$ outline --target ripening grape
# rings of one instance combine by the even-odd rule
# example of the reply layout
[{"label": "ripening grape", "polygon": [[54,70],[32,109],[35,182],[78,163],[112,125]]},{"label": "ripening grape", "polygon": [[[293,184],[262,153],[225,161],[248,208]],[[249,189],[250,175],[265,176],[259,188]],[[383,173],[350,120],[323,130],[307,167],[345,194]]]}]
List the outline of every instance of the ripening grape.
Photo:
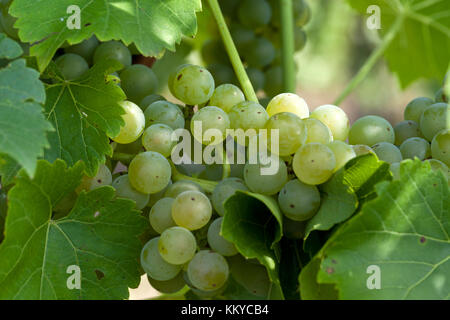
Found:
[{"label": "ripening grape", "polygon": [[233,279],[236,281],[248,291],[253,294],[257,296],[266,298],[268,296],[271,286],[272,285],[265,267],[259,264],[256,264],[251,262],[240,255],[235,255],[235,256],[228,258],[230,270],[230,273],[233,275]]},{"label": "ripening grape", "polygon": [[149,194],[144,194],[137,191],[132,187],[127,174],[125,174],[116,178],[112,183],[112,185],[116,191],[116,196],[119,198],[125,198],[133,200],[136,204],[136,208],[141,211],[148,203],[150,198]]},{"label": "ripening grape", "polygon": [[340,108],[336,106],[332,105],[324,105],[317,108],[311,113],[311,117],[319,120],[327,126],[331,130],[334,140],[346,141],[349,133],[349,120],[345,112]]},{"label": "ripening grape", "polygon": [[381,142],[371,147],[379,159],[383,161],[387,162],[391,164],[397,162],[401,162],[403,159],[402,153],[398,147],[390,143],[386,142]]},{"label": "ripening grape", "polygon": [[85,60],[87,62],[91,65],[93,57],[95,51],[99,44],[99,43],[98,39],[94,36],[90,38],[85,40],[80,43],[70,46],[63,50],[67,53],[71,53],[76,54],[82,56]]},{"label": "ripening grape", "polygon": [[441,131],[435,135],[432,141],[431,146],[432,157],[443,162],[444,163],[448,166],[450,166],[450,129],[446,129]]},{"label": "ripening grape", "polygon": [[421,131],[425,137],[428,141],[432,141],[433,137],[442,130],[446,129],[450,129],[450,105],[443,103],[437,103],[432,105],[423,112],[420,119],[420,127]]},{"label": "ripening grape", "polygon": [[241,179],[230,177],[232,178],[227,178],[219,182],[214,189],[212,195],[211,201],[214,208],[220,216],[224,216],[225,212],[224,204],[226,200],[227,200],[233,195],[234,195],[237,190],[248,191],[247,187]]},{"label": "ripening grape", "polygon": [[416,137],[423,137],[422,133],[421,133],[419,125],[417,122],[410,120],[406,120],[399,123],[394,126],[395,138],[395,145],[400,146],[403,142],[409,138]]},{"label": "ripening grape", "polygon": [[312,185],[308,185],[303,183],[297,179],[294,179],[285,184],[278,196],[278,203],[283,214],[290,219],[296,221],[304,221],[309,219],[316,214],[320,206],[320,193],[316,186]]},{"label": "ripening grape", "polygon": [[175,199],[172,205],[172,217],[177,225],[190,230],[196,230],[201,228],[207,224],[211,218],[212,214],[212,206],[207,196],[198,191],[185,191],[178,195]]},{"label": "ripening grape", "polygon": [[160,234],[167,229],[176,225],[172,217],[172,205],[175,199],[171,198],[165,197],[158,200],[151,208],[149,214],[149,218],[150,224],[155,231]]},{"label": "ripening grape", "polygon": [[364,145],[353,145],[352,147],[357,157],[358,156],[363,155],[371,153],[375,153],[374,152],[371,147]]},{"label": "ripening grape", "polygon": [[[203,144],[208,145],[214,145],[222,142],[226,137],[226,130],[230,128],[231,126],[229,117],[226,112],[219,108],[214,106],[206,106],[195,113],[191,120],[190,128],[193,135],[195,139]],[[217,133],[210,136],[206,136],[208,135],[207,131],[210,129],[215,129],[214,131],[210,131],[210,133]]]},{"label": "ripening grape", "polygon": [[[268,148],[273,152],[281,156],[287,156],[293,154],[305,143],[307,134],[306,126],[302,119],[290,112],[283,112],[272,115],[265,125],[265,129],[267,130]],[[275,129],[275,133],[271,131]]]},{"label": "ripening grape", "polygon": [[101,164],[99,167],[97,172],[95,176],[93,177],[84,176],[82,179],[81,183],[76,190],[78,194],[81,190],[90,191],[96,189],[103,186],[111,185],[112,183],[112,175],[110,170],[105,164]]},{"label": "ripening grape", "polygon": [[158,86],[158,80],[155,74],[152,69],[144,65],[140,64],[135,64],[125,68],[120,74],[121,86],[127,97],[131,101],[137,103],[141,103],[142,99],[156,91]]},{"label": "ripening grape", "polygon": [[159,124],[154,124],[145,129],[144,133],[142,137],[142,144],[147,151],[154,151],[159,153],[166,157],[170,157],[172,150],[176,144],[176,140],[172,140],[172,136],[174,132],[171,127],[164,124],[158,123]]},{"label": "ripening grape", "polygon": [[265,38],[261,37],[257,37],[248,44],[243,50],[242,54],[245,59],[250,67],[259,68],[263,68],[271,64],[275,60],[276,51],[273,45],[270,41]]},{"label": "ripening grape", "polygon": [[270,4],[265,0],[242,0],[238,8],[238,16],[240,21],[243,26],[253,29],[265,26],[270,22],[272,15],[272,10]]},{"label": "ripening grape", "polygon": [[169,88],[172,94],[178,99],[189,105],[196,105],[206,103],[211,97],[214,91],[215,87],[214,79],[209,71],[205,68],[194,65],[182,65],[169,77]]},{"label": "ripening grape", "polygon": [[242,51],[246,45],[247,45],[252,42],[251,41],[255,39],[255,35],[254,31],[241,25],[237,23],[233,23],[230,27],[230,32],[233,40],[238,50],[238,51]]},{"label": "ripening grape", "polygon": [[[268,120],[269,120],[269,116],[264,108],[259,103],[253,102],[244,101],[239,103],[232,107],[228,114],[231,124],[231,128],[236,129],[241,129],[245,132],[249,129],[253,131],[248,131],[248,137],[258,134],[259,130],[263,128]],[[234,138],[239,142],[244,139],[239,139],[237,132],[235,132],[236,137]],[[245,139],[245,144],[248,144],[248,138]]]},{"label": "ripening grape", "polygon": [[85,72],[89,70],[88,63],[80,56],[76,54],[71,53],[67,53],[57,58],[55,62],[62,74],[65,80],[74,80],[82,76]]},{"label": "ripening grape", "polygon": [[420,159],[420,160],[424,160],[430,157],[431,155],[430,143],[422,138],[414,137],[406,140],[401,144],[400,149],[403,159],[413,159],[416,157]]},{"label": "ripening grape", "polygon": [[178,275],[181,270],[182,266],[180,265],[174,265],[167,262],[162,258],[159,252],[158,247],[159,237],[155,237],[146,243],[142,249],[140,259],[142,268],[147,274],[147,275],[156,280],[162,281],[166,281],[174,278]]},{"label": "ripening grape", "polygon": [[209,105],[218,107],[222,109],[226,112],[230,112],[231,108],[237,104],[241,102],[245,101],[245,97],[241,90],[236,86],[232,84],[224,84],[219,86],[215,89],[213,94],[209,101]]},{"label": "ripening grape", "polygon": [[313,118],[308,118],[303,120],[306,126],[306,134],[307,132],[305,144],[314,142],[318,143],[327,144],[333,141],[332,131],[324,124],[320,120]]},{"label": "ripening grape", "polygon": [[133,142],[137,140],[141,135],[144,130],[145,126],[145,119],[144,114],[138,106],[132,102],[128,101],[123,101],[119,103],[126,113],[121,116],[125,123],[125,125],[121,127],[119,134],[116,136],[110,138],[114,141],[121,144],[128,144]]},{"label": "ripening grape", "polygon": [[171,176],[171,168],[169,162],[164,156],[156,152],[151,151],[147,151],[137,155],[131,162],[128,169],[130,184],[138,191],[142,193],[156,193],[164,189],[169,184]]},{"label": "ripening grape", "polygon": [[176,227],[171,227],[163,231],[159,239],[158,244],[158,249],[161,256],[168,263],[177,265],[181,265],[189,261],[194,257],[197,247],[197,243],[195,238],[191,231],[185,228],[174,226]]},{"label": "ripening grape", "polygon": [[337,162],[334,153],[328,146],[317,143],[310,143],[303,146],[295,153],[292,164],[293,164],[293,169],[298,179],[304,183],[312,185],[317,185],[326,182],[332,175],[335,170]]},{"label": "ripening grape", "polygon": [[238,252],[233,243],[230,242],[224,238],[221,234],[221,229],[223,218],[221,217],[214,220],[210,225],[208,229],[207,236],[208,243],[211,249],[224,256],[232,256],[237,254]]},{"label": "ripening grape", "polygon": [[111,41],[105,42],[100,44],[95,50],[93,60],[94,64],[102,61],[110,59],[115,60],[121,63],[124,69],[132,64],[132,57],[130,52],[128,48],[122,43],[118,41]]},{"label": "ripening grape", "polygon": [[309,117],[309,109],[307,104],[305,100],[297,95],[292,93],[283,93],[274,97],[269,103],[267,107],[267,113],[271,116],[280,113],[284,112],[288,112],[292,113],[296,115],[302,119]]},{"label": "ripening grape", "polygon": [[198,191],[203,193],[203,190],[201,186],[194,182],[189,180],[179,180],[168,187],[166,191],[164,196],[167,197],[175,198],[180,194],[186,191]]},{"label": "ripening grape", "polygon": [[411,120],[417,123],[419,123],[420,122],[420,118],[423,112],[429,107],[435,103],[432,99],[424,97],[420,97],[411,101],[406,107],[404,111],[404,119],[407,120]]},{"label": "ripening grape", "polygon": [[359,118],[352,126],[349,133],[349,143],[354,145],[359,144],[364,144],[370,146],[372,146],[380,142],[388,142],[393,144],[395,141],[395,135],[394,130],[389,122],[385,119],[381,117],[377,116],[370,115]]},{"label": "ripening grape", "polygon": [[156,94],[151,94],[143,98],[139,104],[139,105],[144,112],[152,103],[153,103],[157,101],[166,101],[166,100],[163,96]]},{"label": "ripening grape", "polygon": [[212,291],[221,288],[227,281],[229,274],[229,268],[226,259],[220,254],[207,250],[202,250],[197,253],[189,263],[187,272],[190,282],[197,288],[204,291]]},{"label": "ripening grape", "polygon": [[156,280],[152,278],[149,276],[147,276],[149,282],[152,287],[153,288],[157,290],[158,292],[166,294],[172,294],[177,292],[184,288],[186,286],[186,282],[184,280],[183,274],[181,271],[177,276],[172,279],[166,281],[162,281]]},{"label": "ripening grape", "polygon": [[185,121],[183,113],[178,106],[170,102],[166,101],[156,101],[147,107],[144,112],[146,127],[150,126],[157,123],[161,123],[169,126],[174,130],[185,127]]},{"label": "ripening grape", "polygon": [[441,171],[444,175],[445,178],[448,179],[450,178],[450,173],[449,169],[447,165],[441,161],[436,159],[430,159],[426,161],[428,161],[430,165],[432,170],[437,171]]},{"label": "ripening grape", "polygon": [[273,195],[279,192],[288,180],[288,174],[286,165],[283,160],[280,159],[274,155],[271,155],[269,164],[263,163],[260,161],[256,164],[247,163],[244,168],[244,179],[246,184],[252,192],[268,195]]}]

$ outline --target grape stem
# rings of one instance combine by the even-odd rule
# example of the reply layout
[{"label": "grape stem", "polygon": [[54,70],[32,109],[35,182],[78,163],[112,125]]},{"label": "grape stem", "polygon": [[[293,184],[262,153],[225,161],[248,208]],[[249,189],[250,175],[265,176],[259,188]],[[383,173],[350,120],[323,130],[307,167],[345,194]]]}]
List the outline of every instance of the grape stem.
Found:
[{"label": "grape stem", "polygon": [[293,5],[292,0],[279,0],[280,4],[280,15],[282,38],[282,59],[283,81],[283,92],[288,92],[295,93],[296,89],[295,69],[294,62],[294,32],[293,9]]},{"label": "grape stem", "polygon": [[383,55],[394,39],[395,39],[401,28],[404,20],[404,15],[400,14],[397,18],[390,30],[388,31],[376,50],[372,53],[358,72],[336,100],[335,100],[334,104],[338,106],[342,103],[351,92],[365,79],[378,61]]},{"label": "grape stem", "polygon": [[172,181],[176,182],[177,181],[184,180],[188,180],[196,183],[202,187],[206,192],[212,193],[214,189],[217,184],[217,182],[205,180],[188,176],[183,174],[178,171],[172,161],[169,161],[172,169]]},{"label": "grape stem", "polygon": [[251,101],[258,102],[257,96],[246,72],[230,33],[221,10],[217,0],[207,0],[210,7],[215,20],[218,26],[221,37],[237,77],[240,83],[247,100]]},{"label": "grape stem", "polygon": [[223,147],[221,155],[223,164],[222,165],[222,180],[223,180],[229,177],[231,172],[231,169],[230,164],[228,160],[228,156]]}]

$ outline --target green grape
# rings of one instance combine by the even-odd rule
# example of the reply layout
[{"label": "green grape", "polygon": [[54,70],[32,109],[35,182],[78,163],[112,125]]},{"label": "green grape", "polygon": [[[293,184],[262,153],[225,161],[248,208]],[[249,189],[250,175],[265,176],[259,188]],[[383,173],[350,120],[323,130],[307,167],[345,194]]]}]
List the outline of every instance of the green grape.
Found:
[{"label": "green grape", "polygon": [[310,143],[301,147],[295,154],[292,162],[294,173],[301,182],[312,185],[318,185],[327,181],[332,175],[335,170],[337,162],[334,153],[328,146],[317,143]]},{"label": "green grape", "polygon": [[264,75],[266,80],[264,86],[264,90],[268,96],[274,96],[279,94],[284,91],[283,90],[283,74],[282,67],[278,65],[274,65],[269,68],[265,71]]},{"label": "green grape", "polygon": [[336,161],[335,171],[336,171],[343,167],[347,162],[356,157],[356,154],[352,146],[349,145],[344,142],[340,141],[331,141],[333,142],[327,144],[327,146],[331,149],[334,154]]},{"label": "green grape", "polygon": [[438,103],[432,105],[423,112],[420,119],[420,127],[421,131],[425,137],[428,141],[432,141],[433,137],[442,130],[446,129],[450,129],[450,105],[443,103]]},{"label": "green grape", "polygon": [[62,74],[65,80],[74,80],[82,76],[85,72],[89,70],[88,64],[81,56],[74,54],[68,53],[56,58],[55,62]]},{"label": "green grape", "polygon": [[123,101],[119,103],[126,113],[121,116],[125,123],[121,128],[119,134],[116,136],[110,138],[114,141],[121,144],[127,144],[131,143],[135,141],[140,137],[144,130],[145,126],[145,118],[144,114],[140,108],[135,104],[129,101]]},{"label": "green grape", "polygon": [[219,182],[214,189],[212,195],[211,201],[214,208],[220,216],[224,216],[225,212],[224,203],[233,195],[234,195],[237,190],[247,191],[249,190],[242,180],[238,178],[227,178]]},{"label": "green grape", "polygon": [[177,292],[184,288],[186,285],[183,275],[184,274],[180,272],[175,278],[166,281],[162,281],[156,280],[152,278],[149,276],[147,276],[149,282],[151,286],[159,292],[161,293],[168,294],[172,294]]},{"label": "green grape", "polygon": [[395,145],[400,146],[403,142],[409,138],[416,137],[423,137],[419,127],[419,124],[417,122],[410,120],[406,120],[399,123],[394,126],[395,138]]},{"label": "green grape", "polygon": [[207,66],[208,71],[211,73],[214,79],[217,86],[224,84],[231,83],[236,83],[237,81],[234,72],[232,68],[226,65],[220,64],[212,64]]},{"label": "green grape", "polygon": [[251,83],[253,87],[256,91],[260,90],[264,88],[266,83],[266,77],[264,73],[260,69],[250,67],[246,69],[247,74]]},{"label": "green grape", "polygon": [[116,147],[115,147],[114,151],[118,153],[137,154],[144,151],[144,149],[142,145],[142,137],[139,137],[137,140],[131,143],[127,144],[122,144],[116,143]]},{"label": "green grape", "polygon": [[198,191],[185,191],[177,196],[172,206],[172,217],[177,225],[190,230],[196,230],[201,228],[207,224],[211,218],[212,214],[212,207],[210,201],[206,195]]},{"label": "green grape", "polygon": [[259,28],[264,26],[268,24],[271,20],[272,12],[271,8],[269,4],[266,0],[243,0],[240,4],[238,8],[238,16],[241,24],[246,27],[253,29]]},{"label": "green grape", "polygon": [[253,263],[247,260],[240,255],[236,255],[228,259],[229,263],[230,271],[234,280],[242,286],[249,292],[257,296],[266,298],[269,294],[272,285],[267,272],[266,268],[262,265]]},{"label": "green grape", "polygon": [[76,190],[78,194],[79,193],[83,190],[88,191],[90,191],[98,188],[103,186],[107,186],[112,184],[112,175],[110,170],[106,165],[102,164],[103,165],[100,165],[96,174],[94,177],[83,176],[81,183]]},{"label": "green grape", "polygon": [[82,56],[90,65],[92,62],[94,53],[99,44],[99,43],[98,39],[94,36],[93,36],[88,39],[85,40],[80,43],[71,46],[64,49],[65,53],[71,53],[76,54]]},{"label": "green grape", "polygon": [[271,42],[265,38],[261,37],[257,37],[248,44],[243,51],[243,56],[250,67],[259,68],[263,68],[271,64],[275,58],[275,48]]},{"label": "green grape", "polygon": [[324,105],[317,108],[311,113],[311,117],[319,120],[327,126],[331,130],[334,140],[344,141],[347,139],[349,132],[349,120],[345,112],[340,108],[336,106],[332,105]]},{"label": "green grape", "polygon": [[434,158],[443,162],[448,166],[450,166],[450,129],[446,129],[448,130],[443,130],[436,134],[433,139],[431,145],[431,150],[433,158]]},{"label": "green grape", "polygon": [[125,198],[133,200],[136,204],[136,208],[141,211],[148,203],[150,198],[149,194],[144,194],[137,191],[132,187],[127,174],[118,177],[113,181],[112,185],[116,191],[116,196],[119,198]]},{"label": "green grape", "polygon": [[174,130],[185,127],[185,121],[183,113],[178,106],[170,102],[166,101],[156,101],[147,107],[144,113],[145,118],[146,128],[154,124],[161,123],[169,126]]},{"label": "green grape", "polygon": [[226,259],[220,254],[207,250],[202,250],[197,253],[189,263],[187,272],[190,282],[197,288],[203,291],[211,291],[216,290],[225,285],[229,275],[229,268]]},{"label": "green grape", "polygon": [[[256,164],[247,163],[244,168],[244,180],[249,189],[254,192],[266,195],[273,195],[279,192],[288,180],[288,175],[286,163],[272,154],[270,163],[266,164],[261,161]],[[275,171],[274,167],[278,166]],[[263,172],[268,171],[270,172]]]},{"label": "green grape", "polygon": [[[194,114],[191,120],[190,128],[193,135],[195,139],[203,144],[208,145],[214,145],[222,142],[226,137],[226,130],[231,127],[230,120],[226,112],[219,108],[214,106],[206,106]],[[215,129],[215,134],[209,137],[208,136],[207,131],[210,129]],[[195,130],[200,128],[200,126],[202,130]]]},{"label": "green grape", "polygon": [[370,147],[366,145],[353,145],[352,147],[357,157],[358,156],[365,155],[365,154],[374,153],[373,149]]},{"label": "green grape", "polygon": [[364,144],[370,146],[372,146],[380,142],[388,142],[393,144],[395,141],[395,134],[394,130],[389,122],[385,119],[381,117],[377,116],[369,115],[370,116],[365,116],[357,120],[352,126],[349,133],[349,143],[354,145],[359,144]]},{"label": "green grape", "polygon": [[194,182],[189,180],[179,180],[167,188],[166,192],[165,193],[165,197],[168,197],[175,198],[180,194],[186,191],[197,191],[203,193],[204,191],[201,186]]},{"label": "green grape", "polygon": [[285,216],[283,216],[283,236],[285,236],[290,239],[299,240],[303,239],[305,235],[305,231],[307,222],[305,221],[295,221],[290,219]]},{"label": "green grape", "polygon": [[398,147],[390,143],[386,142],[381,142],[371,147],[379,159],[383,161],[387,162],[391,164],[393,163],[400,162],[404,159],[401,152]]},{"label": "green grape", "polygon": [[393,176],[393,180],[400,180],[400,163],[398,162],[396,163],[394,163],[390,164],[390,170]]},{"label": "green grape", "polygon": [[306,33],[301,27],[297,26],[295,26],[294,29],[294,47],[295,51],[299,51],[303,50],[306,45],[307,41],[307,37]]},{"label": "green grape", "polygon": [[307,2],[304,0],[295,0],[294,3],[294,16],[295,22],[297,26],[301,27],[305,25],[310,21],[311,17],[311,9]]},{"label": "green grape", "polygon": [[254,31],[234,22],[230,27],[230,32],[233,40],[238,50],[238,51],[242,51],[245,47],[247,45],[253,40],[255,39],[255,35]]},{"label": "green grape", "polygon": [[141,265],[144,271],[152,278],[159,281],[166,281],[170,280],[174,278],[180,273],[182,266],[180,265],[174,265],[166,262],[161,256],[158,249],[158,244],[160,237],[155,237],[146,243],[142,249],[140,257]]},{"label": "green grape", "polygon": [[267,107],[267,113],[271,116],[280,113],[284,112],[288,112],[292,113],[296,115],[302,119],[309,117],[309,109],[307,104],[305,100],[297,95],[292,93],[282,93],[273,98],[270,102]]},{"label": "green grape", "polygon": [[[253,102],[244,101],[239,103],[232,107],[228,114],[231,124],[231,128],[236,129],[242,129],[244,133],[248,130],[252,130],[254,132],[248,131],[247,138],[257,134],[260,129],[264,128],[265,124],[269,120],[269,116],[264,108],[260,104]],[[235,133],[238,142],[240,142],[239,135],[236,131]],[[248,138],[245,141],[246,145],[248,142]]]},{"label": "green grape", "polygon": [[[299,117],[292,113],[288,112],[281,112],[270,117],[265,126],[268,138],[268,147],[272,152],[276,152],[276,150],[272,150],[274,146],[278,148],[278,155],[283,156],[287,156],[295,153],[306,141],[307,131],[305,123]],[[278,135],[273,135],[272,130],[277,130]]]},{"label": "green grape", "polygon": [[294,179],[285,184],[278,196],[278,203],[283,214],[290,219],[296,221],[304,221],[313,217],[319,209],[321,200],[319,191],[315,185],[308,185],[303,183],[297,179]]},{"label": "green grape", "polygon": [[[160,191],[156,193],[151,194],[150,199],[150,200],[147,206],[148,208],[152,208],[158,201],[165,197],[165,193],[170,186],[172,185],[172,181],[169,181],[169,183],[167,187]],[[156,232],[155,230],[156,234],[159,234]]]},{"label": "green grape", "polygon": [[411,101],[406,107],[404,111],[404,119],[407,120],[411,120],[417,123],[419,123],[420,122],[420,118],[423,112],[429,107],[435,103],[432,99],[424,97],[420,97]]},{"label": "green grape", "polygon": [[224,84],[219,86],[215,89],[213,94],[209,102],[209,105],[218,107],[226,112],[230,112],[231,108],[237,104],[245,101],[245,97],[242,91],[236,86],[232,84]]},{"label": "green grape", "polygon": [[205,68],[194,65],[182,65],[169,77],[169,88],[172,94],[178,99],[189,105],[196,105],[206,103],[211,97],[214,91],[215,87],[214,79],[209,71]]},{"label": "green grape", "polygon": [[164,189],[169,184],[171,176],[171,168],[169,162],[164,156],[156,152],[151,151],[147,151],[137,155],[131,162],[128,169],[130,184],[138,191],[142,193],[156,193]]},{"label": "green grape", "polygon": [[166,100],[163,96],[156,94],[150,94],[142,99],[139,105],[143,111],[144,111],[153,103],[157,101],[166,101]]},{"label": "green grape", "polygon": [[142,101],[142,99],[156,91],[158,87],[158,80],[153,70],[144,65],[140,64],[137,64],[126,67],[120,74],[121,86],[127,97],[131,101],[138,103]]},{"label": "green grape", "polygon": [[435,102],[438,103],[442,102],[443,103],[448,103],[449,101],[449,100],[447,96],[444,91],[444,88],[441,88],[436,92],[435,97]]},{"label": "green grape", "polygon": [[229,59],[225,49],[221,41],[217,39],[209,39],[204,42],[201,49],[201,53],[203,60],[206,64],[212,64],[216,63],[225,64],[229,64]]},{"label": "green grape", "polygon": [[428,161],[430,165],[432,170],[437,171],[441,171],[446,179],[449,179],[449,173],[450,175],[449,169],[447,165],[441,161],[436,159],[430,159],[425,161]]},{"label": "green grape", "polygon": [[171,127],[164,124],[159,123],[149,126],[144,132],[142,139],[142,144],[146,151],[154,151],[159,153],[166,157],[170,157],[172,150],[176,144],[176,140],[172,140],[172,136],[174,132]]},{"label": "green grape", "polygon": [[414,137],[406,140],[401,144],[400,149],[403,159],[413,159],[416,157],[421,160],[425,160],[431,156],[431,152],[430,143],[422,138]]},{"label": "green grape", "polygon": [[221,229],[223,218],[221,217],[214,220],[210,225],[208,229],[207,236],[208,243],[211,249],[224,256],[232,256],[237,254],[238,252],[233,243],[230,242],[224,238],[221,234]]},{"label": "green grape", "polygon": [[175,226],[176,227],[171,227],[163,231],[158,242],[158,246],[159,252],[162,258],[167,262],[171,264],[180,265],[184,264],[191,260],[194,256],[197,248],[197,243],[195,238],[191,231],[181,227]]},{"label": "green grape", "polygon": [[314,142],[318,143],[327,144],[333,141],[333,137],[330,129],[324,124],[321,121],[314,118],[308,118],[304,120],[306,126],[306,130],[307,134],[305,144]]},{"label": "green grape", "polygon": [[130,52],[128,48],[122,43],[118,41],[110,41],[106,42],[100,44],[95,50],[93,60],[94,64],[98,63],[98,62],[110,59],[115,60],[121,63],[124,69],[132,64],[132,57]]},{"label": "green grape", "polygon": [[169,228],[176,226],[176,224],[173,220],[172,215],[172,205],[175,199],[171,198],[165,197],[157,201],[152,207],[149,214],[149,218],[150,224],[154,230],[160,234]]}]

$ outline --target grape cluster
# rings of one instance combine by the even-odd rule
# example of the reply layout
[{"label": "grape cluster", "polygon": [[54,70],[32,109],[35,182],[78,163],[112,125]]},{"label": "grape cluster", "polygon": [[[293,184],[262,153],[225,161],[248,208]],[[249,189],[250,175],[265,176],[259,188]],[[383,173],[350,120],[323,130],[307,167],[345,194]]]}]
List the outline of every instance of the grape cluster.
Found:
[{"label": "grape cluster", "polygon": [[[220,5],[230,27],[230,32],[236,46],[247,69],[247,73],[255,90],[264,90],[268,98],[282,92],[281,43],[280,5],[278,0],[221,0]],[[226,52],[219,38],[208,39],[203,45],[201,52],[208,69],[213,75],[217,84],[232,83],[236,84],[236,80]],[[305,0],[293,0],[295,51],[301,51],[306,45],[307,37],[303,27],[309,22],[311,15],[310,7]]]}]

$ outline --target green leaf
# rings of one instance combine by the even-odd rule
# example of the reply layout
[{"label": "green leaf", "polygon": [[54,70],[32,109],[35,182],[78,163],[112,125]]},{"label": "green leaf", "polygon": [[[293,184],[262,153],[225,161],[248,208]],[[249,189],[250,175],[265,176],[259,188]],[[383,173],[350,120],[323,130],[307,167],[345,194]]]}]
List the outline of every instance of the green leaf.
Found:
[{"label": "green leaf", "polygon": [[[153,0],[138,1],[132,0],[119,1],[115,0],[96,1],[88,0],[60,0],[56,2],[52,0],[33,1],[23,0],[15,0],[11,6],[9,13],[18,18],[15,26],[20,30],[19,35],[22,41],[37,44],[31,47],[31,55],[37,56],[40,69],[44,70],[49,63],[57,49],[63,45],[66,41],[70,44],[79,43],[95,34],[99,40],[104,41],[115,39],[121,40],[127,45],[134,43],[140,52],[147,56],[160,56],[166,48],[174,51],[175,43],[179,43],[183,35],[191,37],[197,32],[196,12],[201,10],[201,0],[173,0],[169,1]],[[81,10],[81,29],[70,30],[67,26],[67,22],[71,15],[66,12],[71,5],[77,5]]]},{"label": "green leaf", "polygon": [[253,294],[241,285],[234,279],[232,274],[231,273],[227,282],[227,286],[225,290],[221,295],[222,296],[227,300],[260,300],[265,299],[265,297],[261,297]]},{"label": "green leaf", "polygon": [[[45,118],[42,111],[42,105],[45,100],[45,93],[44,86],[39,79],[39,73],[35,70],[27,67],[25,60],[19,59],[10,63],[4,68],[0,68],[0,153],[5,158],[12,159],[24,168],[28,174],[33,175],[36,167],[36,162],[38,158],[43,156],[44,150],[48,145],[46,134],[53,129],[51,125]],[[0,56],[12,59],[21,55],[22,51],[19,45],[12,40],[7,38],[2,34],[0,34]],[[0,161],[8,161],[1,158]]]},{"label": "green leaf", "polygon": [[320,259],[313,259],[306,267],[302,269],[302,271],[299,276],[298,281],[300,286],[301,296],[301,300],[338,300],[338,293],[335,289],[333,285],[327,284],[321,284],[317,283],[317,275],[320,265]]},{"label": "green leaf", "polygon": [[390,70],[398,75],[402,87],[406,87],[414,81],[420,78],[431,78],[442,79],[447,68],[450,57],[450,25],[448,0],[347,0],[351,6],[368,18],[367,9],[372,5],[379,6],[381,17],[381,35],[386,35],[391,28],[395,28],[396,36],[384,52]]},{"label": "green leaf", "polygon": [[[8,213],[6,221],[6,237],[0,248],[0,299],[123,299],[128,297],[128,287],[137,287],[140,280],[139,256],[142,245],[138,237],[148,225],[137,211],[133,210],[134,204],[131,200],[114,199],[114,190],[110,187],[103,187],[89,192],[80,194],[74,207],[67,217],[56,220],[52,220],[52,208],[62,199],[76,188],[82,177],[83,167],[80,162],[72,168],[67,168],[64,162],[59,160],[52,164],[42,160],[38,164],[35,178],[31,179],[24,173],[19,174],[16,185],[8,193]],[[67,286],[71,273],[67,271],[69,266],[79,266],[81,273],[81,289],[71,289]]]},{"label": "green leaf", "polygon": [[[407,160],[401,164],[401,180],[381,183],[376,187],[378,197],[366,203],[359,213],[343,224],[329,240],[315,258],[317,274],[317,283],[334,285],[339,292],[339,299],[450,299],[450,290],[447,282],[450,271],[450,194],[447,182],[442,173],[432,171],[429,163],[425,162]],[[371,274],[367,271],[370,266],[379,267],[381,289],[368,289],[368,282],[372,281]],[[311,296],[313,285],[301,286],[301,296]],[[304,268],[299,278],[308,277]]]},{"label": "green leaf", "polygon": [[7,155],[1,155],[0,153],[0,181],[3,186],[7,186],[13,183],[13,181],[15,177],[21,168],[19,164],[13,159]]},{"label": "green leaf", "polygon": [[279,260],[279,248],[278,243],[281,239],[282,235],[282,214],[275,200],[270,197],[248,192],[237,191],[233,196],[226,201],[225,206],[226,214],[225,214],[221,230],[224,238],[234,243],[238,251],[246,258],[255,258],[267,268],[270,279],[274,284],[279,286],[278,264]]},{"label": "green leaf", "polygon": [[121,116],[124,112],[122,107],[118,103],[126,98],[123,91],[107,77],[115,70],[120,69],[120,63],[110,60],[97,63],[79,79],[75,81],[63,81],[51,67],[47,74],[55,83],[47,86],[47,100],[45,106],[45,111],[48,119],[52,122],[57,130],[48,136],[52,147],[45,154],[45,159],[52,162],[59,158],[65,160],[70,166],[81,160],[85,162],[87,173],[92,176],[96,174],[99,164],[105,162],[105,155],[112,156],[112,149],[109,143],[109,136],[116,136],[120,130],[120,126],[124,124]]},{"label": "green leaf", "polygon": [[3,189],[0,189],[0,245],[4,238],[4,228],[7,210],[7,200],[6,195],[3,191]]},{"label": "green leaf", "polygon": [[297,279],[301,269],[302,265],[300,258],[301,250],[301,244],[296,240],[291,240],[284,237],[281,241],[281,247],[280,276],[280,281],[283,292],[285,298],[291,300],[295,300],[299,299],[299,292],[298,283]]},{"label": "green leaf", "polygon": [[326,183],[322,187],[322,203],[318,212],[313,218],[308,221],[306,228],[305,238],[308,238],[311,232],[315,230],[329,230],[335,225],[344,221],[350,217],[357,210],[359,202],[365,200],[373,194],[376,183],[390,178],[389,167],[387,163],[379,161],[376,156],[372,154],[368,154],[351,160]]}]

